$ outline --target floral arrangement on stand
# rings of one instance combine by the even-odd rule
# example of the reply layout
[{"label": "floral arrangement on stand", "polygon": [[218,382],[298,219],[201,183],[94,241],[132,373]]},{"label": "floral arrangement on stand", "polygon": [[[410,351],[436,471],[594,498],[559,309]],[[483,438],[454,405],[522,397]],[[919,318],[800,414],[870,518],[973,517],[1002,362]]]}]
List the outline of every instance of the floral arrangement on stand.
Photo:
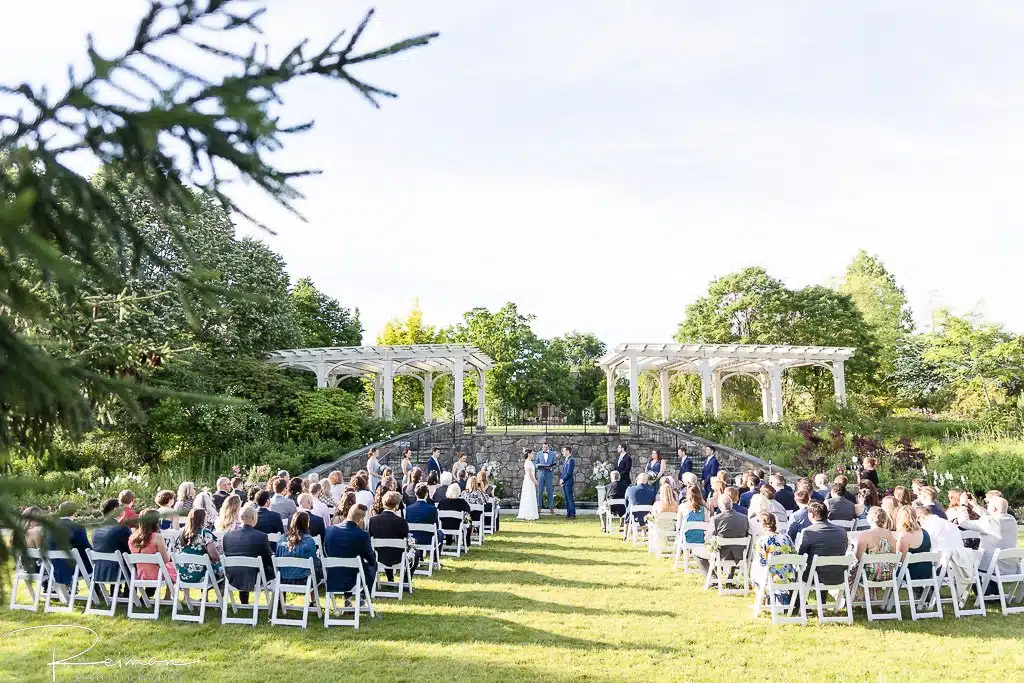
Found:
[{"label": "floral arrangement on stand", "polygon": [[592,477],[597,485],[606,484],[610,482],[611,469],[607,463],[603,462],[598,462],[593,465]]}]

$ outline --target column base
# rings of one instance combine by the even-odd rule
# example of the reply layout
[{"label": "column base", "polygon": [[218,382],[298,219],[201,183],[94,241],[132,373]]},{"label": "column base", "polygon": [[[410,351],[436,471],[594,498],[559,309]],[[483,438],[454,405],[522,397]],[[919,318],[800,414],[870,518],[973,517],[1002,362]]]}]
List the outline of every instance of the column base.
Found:
[{"label": "column base", "polygon": [[608,426],[607,424],[607,429],[608,433],[612,434],[617,433],[619,432],[619,428],[618,424],[609,424]]},{"label": "column base", "polygon": [[476,425],[475,430],[476,433],[480,433],[481,434],[486,433],[487,429],[486,425]]}]

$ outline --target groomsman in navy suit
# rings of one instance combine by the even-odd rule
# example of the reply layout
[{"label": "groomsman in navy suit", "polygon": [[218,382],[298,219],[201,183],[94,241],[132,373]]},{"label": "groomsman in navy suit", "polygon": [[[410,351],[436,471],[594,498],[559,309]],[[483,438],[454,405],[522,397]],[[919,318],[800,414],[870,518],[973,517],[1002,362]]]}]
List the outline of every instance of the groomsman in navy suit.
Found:
[{"label": "groomsman in navy suit", "polygon": [[429,459],[428,460],[426,466],[426,475],[428,478],[431,471],[437,472],[439,478],[442,471],[439,460],[441,451],[441,448],[434,448]]},{"label": "groomsman in navy suit", "polygon": [[717,476],[720,469],[720,465],[716,454],[713,450],[710,455],[706,460],[702,470],[701,477],[706,491],[710,491],[711,484],[710,483],[711,479]]},{"label": "groomsman in navy suit", "polygon": [[554,515],[554,499],[553,470],[557,465],[557,455],[545,439],[542,449],[535,456],[535,464],[537,472],[538,488],[537,492],[538,506],[538,512],[543,506],[543,497],[546,491],[551,514]]},{"label": "groomsman in navy suit", "polygon": [[684,473],[692,472],[693,468],[693,463],[690,457],[687,453],[685,449],[681,447],[678,449],[678,453],[680,460],[680,465],[678,473],[678,480],[681,481]]},{"label": "groomsman in navy suit", "polygon": [[574,485],[575,463],[572,450],[569,446],[563,446],[562,451],[564,459],[561,471],[560,484],[563,490],[566,507],[566,519],[576,519],[576,509],[573,489]]}]

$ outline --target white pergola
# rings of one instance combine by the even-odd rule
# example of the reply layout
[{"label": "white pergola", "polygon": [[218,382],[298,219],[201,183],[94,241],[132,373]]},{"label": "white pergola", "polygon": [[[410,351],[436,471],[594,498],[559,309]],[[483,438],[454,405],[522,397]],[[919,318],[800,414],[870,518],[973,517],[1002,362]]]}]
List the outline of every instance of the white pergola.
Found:
[{"label": "white pergola", "polygon": [[478,393],[478,430],[484,426],[485,384],[485,372],[493,366],[493,361],[476,346],[456,344],[407,345],[310,348],[273,351],[265,361],[272,365],[308,370],[316,375],[318,388],[335,387],[341,378],[362,376],[373,377],[375,416],[389,418],[393,417],[393,384],[395,376],[412,376],[423,384],[424,419],[428,424],[433,420],[432,393],[434,383],[440,376],[452,374],[454,385],[453,410],[455,420],[463,423],[463,377],[469,373],[475,373]]},{"label": "white pergola", "polygon": [[734,376],[751,376],[757,380],[761,389],[763,422],[780,422],[783,416],[782,377],[784,371],[794,367],[818,365],[832,371],[837,404],[846,405],[844,364],[855,352],[855,348],[811,346],[720,344],[621,344],[597,361],[607,377],[608,426],[616,425],[614,398],[615,377],[621,369],[628,371],[630,394],[630,411],[635,416],[639,409],[638,383],[641,373],[656,374],[659,380],[662,418],[668,419],[670,398],[669,387],[673,374],[694,374],[700,377],[703,410],[718,416],[721,410],[721,391],[724,380]]}]

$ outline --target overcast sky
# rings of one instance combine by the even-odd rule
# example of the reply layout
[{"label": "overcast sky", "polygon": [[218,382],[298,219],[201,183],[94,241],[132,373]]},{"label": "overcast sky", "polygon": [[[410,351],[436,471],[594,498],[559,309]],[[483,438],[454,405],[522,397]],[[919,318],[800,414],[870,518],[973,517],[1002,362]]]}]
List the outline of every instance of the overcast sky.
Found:
[{"label": "overcast sky", "polygon": [[[305,224],[254,200],[279,233],[265,239],[285,257],[293,280],[307,275],[346,305],[360,307],[370,343],[388,318],[405,315],[417,297],[430,324],[449,325],[474,306],[498,307],[510,299],[537,316],[536,330],[547,337],[572,329],[596,332],[605,342],[669,341],[689,304],[717,277],[756,263],[794,288],[838,277],[859,247],[880,256],[905,288],[919,322],[937,305],[974,311],[1024,332],[1021,209],[1024,136],[1024,3],[923,0],[912,2],[784,1],[708,2],[379,0],[366,48],[421,32],[442,32],[433,46],[361,69],[359,74],[402,95],[377,112],[341,85],[319,81],[286,89],[284,116],[289,121],[316,119],[315,130],[289,142],[279,161],[286,167],[323,169],[323,175],[303,182]],[[124,48],[144,4],[130,0],[8,2],[0,26],[0,81],[62,84],[68,62],[81,63],[86,31],[93,32],[102,53]],[[318,45],[339,29],[354,26],[369,3],[291,0],[273,3],[264,23],[267,41],[281,50],[305,35]]]}]

